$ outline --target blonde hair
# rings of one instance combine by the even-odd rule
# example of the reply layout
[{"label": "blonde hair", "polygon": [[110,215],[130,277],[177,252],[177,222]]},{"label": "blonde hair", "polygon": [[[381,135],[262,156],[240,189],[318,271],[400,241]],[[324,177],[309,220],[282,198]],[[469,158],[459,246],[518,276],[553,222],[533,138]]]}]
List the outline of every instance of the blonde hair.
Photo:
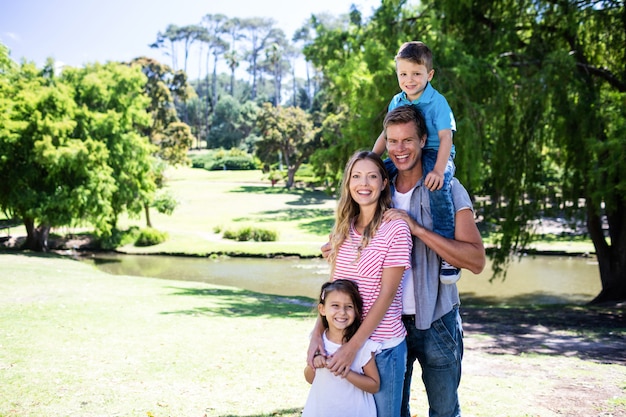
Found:
[{"label": "blonde hair", "polygon": [[334,271],[337,255],[340,247],[349,235],[352,222],[357,218],[360,213],[360,206],[352,198],[350,191],[350,181],[352,170],[356,162],[363,160],[372,160],[377,166],[384,184],[373,219],[365,228],[359,245],[357,249],[357,261],[363,248],[367,246],[375,234],[382,222],[383,213],[390,207],[392,202],[390,184],[388,173],[382,160],[377,154],[367,151],[357,151],[350,159],[346,165],[342,178],[341,191],[336,212],[334,226],[330,238],[330,242],[331,248],[328,259],[331,264],[332,273]]}]

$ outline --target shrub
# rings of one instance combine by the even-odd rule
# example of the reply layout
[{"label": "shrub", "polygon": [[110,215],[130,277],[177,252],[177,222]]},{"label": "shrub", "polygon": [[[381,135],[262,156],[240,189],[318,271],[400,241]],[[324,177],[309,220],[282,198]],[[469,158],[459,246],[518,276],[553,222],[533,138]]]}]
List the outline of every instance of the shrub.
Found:
[{"label": "shrub", "polygon": [[258,161],[251,155],[240,149],[234,148],[227,151],[223,149],[210,150],[209,152],[191,156],[192,166],[195,168],[203,168],[209,170],[221,170],[225,169],[230,170],[254,170],[258,168]]},{"label": "shrub", "polygon": [[143,247],[155,245],[163,242],[167,239],[168,235],[166,232],[161,232],[153,228],[145,228],[140,231],[138,236],[135,242],[135,246]]},{"label": "shrub", "polygon": [[154,200],[152,205],[156,208],[158,212],[167,215],[171,215],[177,206],[178,202],[170,192],[161,189],[157,193]]},{"label": "shrub", "polygon": [[278,237],[277,232],[271,230],[249,227],[251,226],[247,226],[235,231],[229,230],[225,230],[223,234],[223,238],[228,239],[239,241],[249,241],[249,240],[266,242],[267,241],[276,241]]}]

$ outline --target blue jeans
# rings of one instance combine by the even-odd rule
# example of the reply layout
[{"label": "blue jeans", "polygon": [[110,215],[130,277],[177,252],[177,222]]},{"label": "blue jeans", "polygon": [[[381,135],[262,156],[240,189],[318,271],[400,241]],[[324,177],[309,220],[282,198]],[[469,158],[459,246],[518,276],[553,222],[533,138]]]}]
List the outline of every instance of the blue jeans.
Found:
[{"label": "blue jeans", "polygon": [[403,387],[407,361],[407,345],[405,339],[398,345],[389,349],[385,349],[375,356],[376,363],[380,377],[380,390],[374,396],[378,417],[398,417],[400,414],[400,406],[402,401]]},{"label": "blue jeans", "polygon": [[458,395],[458,389],[461,377],[461,364],[463,353],[463,338],[460,317],[457,306],[448,313],[433,323],[428,330],[420,330],[416,328],[413,316],[404,316],[403,321],[407,330],[407,371],[405,375],[401,417],[410,417],[409,403],[412,373],[415,360],[419,361],[422,371],[422,379],[424,383],[429,404],[429,417],[461,417]]},{"label": "blue jeans", "polygon": [[[444,182],[442,188],[438,190],[429,192],[431,213],[433,224],[433,231],[438,234],[447,238],[454,239],[454,228],[455,214],[451,191],[450,182],[454,175],[455,171],[455,166],[452,158],[449,158],[444,174]],[[434,169],[437,157],[437,150],[433,149],[423,150],[422,159],[424,177]]]}]

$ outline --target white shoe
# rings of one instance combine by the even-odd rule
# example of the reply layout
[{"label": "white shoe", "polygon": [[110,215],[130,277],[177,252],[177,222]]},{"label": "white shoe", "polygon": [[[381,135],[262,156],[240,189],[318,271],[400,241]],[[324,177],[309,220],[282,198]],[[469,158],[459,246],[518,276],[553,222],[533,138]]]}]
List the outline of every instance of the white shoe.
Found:
[{"label": "white shoe", "polygon": [[447,285],[456,283],[460,279],[461,273],[461,269],[455,267],[450,264],[442,259],[440,269],[440,273],[439,277],[442,284],[446,284]]}]

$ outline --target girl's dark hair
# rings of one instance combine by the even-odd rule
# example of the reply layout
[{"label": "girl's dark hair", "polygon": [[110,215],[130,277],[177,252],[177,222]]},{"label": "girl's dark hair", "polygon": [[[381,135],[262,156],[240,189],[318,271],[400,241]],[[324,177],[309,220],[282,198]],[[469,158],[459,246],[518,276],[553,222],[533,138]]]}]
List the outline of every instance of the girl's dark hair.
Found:
[{"label": "girl's dark hair", "polygon": [[[345,329],[344,336],[344,341],[346,342],[350,340],[357,331],[361,323],[362,319],[363,302],[359,292],[358,287],[353,281],[345,279],[338,279],[338,280],[327,282],[322,285],[320,294],[319,303],[325,305],[326,296],[333,291],[339,291],[349,295],[354,305],[355,315],[355,320],[349,327]],[[328,329],[329,325],[326,317],[321,315],[322,322],[325,328]]]}]

